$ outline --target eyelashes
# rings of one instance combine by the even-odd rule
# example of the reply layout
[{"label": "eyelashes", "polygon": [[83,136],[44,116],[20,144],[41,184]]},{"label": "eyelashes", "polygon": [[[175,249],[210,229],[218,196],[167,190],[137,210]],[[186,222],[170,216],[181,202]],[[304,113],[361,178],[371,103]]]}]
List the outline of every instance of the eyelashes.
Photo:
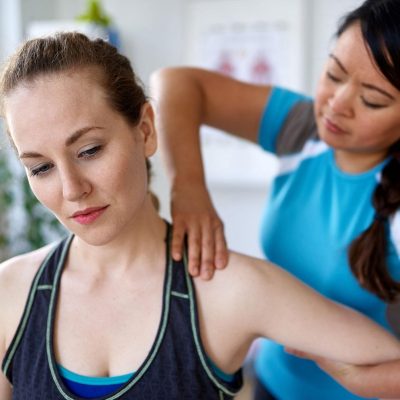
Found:
[{"label": "eyelashes", "polygon": [[[364,96],[360,96],[363,105],[371,109],[380,109],[386,107],[386,105],[371,102],[367,100],[366,100]],[[332,82],[336,84],[337,84],[341,83],[341,79],[336,76],[330,72],[328,70],[326,73],[327,78]]]},{"label": "eyelashes", "polygon": [[36,176],[43,175],[48,173],[52,167],[52,165],[50,164],[45,164],[30,170],[30,176]]},{"label": "eyelashes", "polygon": [[[54,168],[54,164],[50,163],[46,163],[41,165],[40,165],[31,169],[30,170],[30,176],[35,177],[39,177],[44,176],[50,173],[50,171]],[[90,148],[79,153],[78,156],[79,159],[89,160],[90,159],[95,158],[102,149],[102,145],[98,145]]]},{"label": "eyelashes", "polygon": [[81,152],[81,153],[78,154],[78,158],[91,158],[95,156],[102,148],[102,146],[98,145]]},{"label": "eyelashes", "polygon": [[385,105],[378,104],[374,103],[372,103],[366,100],[365,98],[361,97],[361,99],[364,105],[372,109],[379,109],[385,107]]},{"label": "eyelashes", "polygon": [[340,81],[340,79],[331,73],[330,72],[326,72],[326,74],[329,80],[333,81],[331,82],[339,83]]}]

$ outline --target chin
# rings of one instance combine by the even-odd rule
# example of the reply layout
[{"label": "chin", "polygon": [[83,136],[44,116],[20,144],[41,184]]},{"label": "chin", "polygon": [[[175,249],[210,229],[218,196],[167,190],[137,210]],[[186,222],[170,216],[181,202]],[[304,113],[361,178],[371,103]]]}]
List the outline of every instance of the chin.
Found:
[{"label": "chin", "polygon": [[335,148],[336,148],[340,147],[344,145],[343,141],[343,137],[341,137],[338,135],[333,134],[328,131],[323,127],[318,129],[318,135],[321,141],[325,142],[328,146]]},{"label": "chin", "polygon": [[116,239],[119,231],[116,229],[104,229],[104,227],[87,227],[71,229],[69,226],[69,231],[75,235],[78,238],[87,244],[91,246],[102,246],[106,245]]}]

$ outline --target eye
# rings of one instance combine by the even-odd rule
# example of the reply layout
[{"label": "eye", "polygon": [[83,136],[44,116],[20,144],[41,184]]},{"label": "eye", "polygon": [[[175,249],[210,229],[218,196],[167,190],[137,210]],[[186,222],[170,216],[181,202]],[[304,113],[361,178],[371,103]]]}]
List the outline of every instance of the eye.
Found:
[{"label": "eye", "polygon": [[101,150],[102,146],[98,145],[100,146],[95,146],[86,150],[85,150],[78,154],[78,157],[81,158],[89,158],[93,157],[98,154],[99,151]]},{"label": "eye", "polygon": [[52,169],[52,165],[50,164],[43,164],[30,170],[30,176],[42,176],[46,174]]},{"label": "eye", "polygon": [[326,74],[328,79],[332,81],[332,82],[339,83],[340,81],[340,79],[336,76],[331,73],[332,72],[327,71]]},{"label": "eye", "polygon": [[386,107],[386,105],[379,104],[370,102],[365,99],[365,98],[361,96],[361,101],[362,99],[363,104],[369,108],[374,109],[378,109]]}]

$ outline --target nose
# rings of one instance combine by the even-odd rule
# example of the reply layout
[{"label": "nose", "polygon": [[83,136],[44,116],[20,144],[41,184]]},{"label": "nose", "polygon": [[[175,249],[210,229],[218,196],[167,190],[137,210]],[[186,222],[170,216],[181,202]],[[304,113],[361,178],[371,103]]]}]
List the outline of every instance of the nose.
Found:
[{"label": "nose", "polygon": [[336,89],[328,100],[328,104],[331,110],[334,114],[346,116],[351,116],[353,112],[353,108],[354,94],[352,88],[348,85],[342,85]]},{"label": "nose", "polygon": [[69,167],[68,169],[64,169],[60,174],[61,175],[62,193],[64,199],[71,202],[80,200],[85,197],[91,192],[92,188],[90,183],[86,177],[73,168]]}]

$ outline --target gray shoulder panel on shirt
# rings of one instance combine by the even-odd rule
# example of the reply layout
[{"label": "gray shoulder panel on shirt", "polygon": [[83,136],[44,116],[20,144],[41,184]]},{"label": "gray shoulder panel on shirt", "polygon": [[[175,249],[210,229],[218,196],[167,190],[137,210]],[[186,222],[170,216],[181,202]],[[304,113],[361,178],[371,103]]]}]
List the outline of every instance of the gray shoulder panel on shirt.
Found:
[{"label": "gray shoulder panel on shirt", "polygon": [[276,155],[285,155],[300,152],[306,142],[310,139],[318,139],[317,130],[314,114],[312,101],[301,101],[294,106],[290,111],[277,138],[276,147]]}]

